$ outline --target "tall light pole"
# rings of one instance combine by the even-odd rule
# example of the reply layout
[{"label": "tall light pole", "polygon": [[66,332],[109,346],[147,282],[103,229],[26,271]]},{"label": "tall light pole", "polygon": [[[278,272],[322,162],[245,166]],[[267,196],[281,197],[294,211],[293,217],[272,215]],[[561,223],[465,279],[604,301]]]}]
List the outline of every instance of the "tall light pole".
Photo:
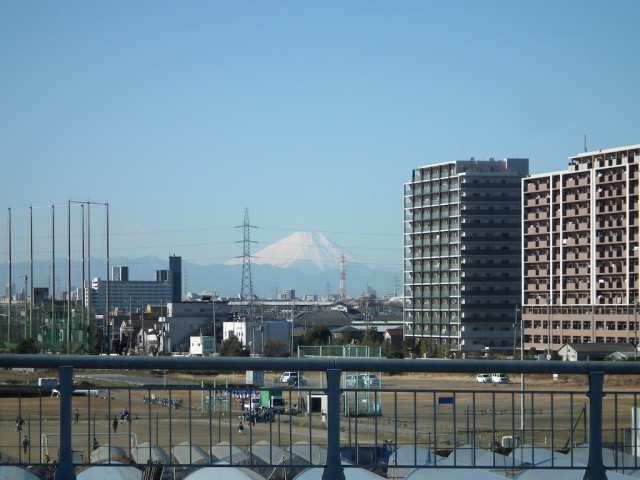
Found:
[{"label": "tall light pole", "polygon": [[144,301],[142,298],[141,319],[141,323],[142,345],[142,355],[147,355],[146,344],[146,334],[144,326],[144,312],[145,308],[144,305]]},{"label": "tall light pole", "polygon": [[513,358],[515,359],[516,352],[517,346],[517,342],[518,320],[519,307],[520,306],[516,305],[515,310],[514,322],[513,326],[514,330],[513,347]]},{"label": "tall light pole", "polygon": [[293,358],[294,350],[294,304],[293,299],[292,297],[291,306],[291,343],[290,354],[290,358]]},{"label": "tall light pole", "polygon": [[8,287],[7,330],[7,342],[10,343],[12,342],[11,324],[12,316],[12,248],[12,236],[11,229],[12,225],[11,214],[11,208],[8,208]]},{"label": "tall light pole", "polygon": [[31,337],[28,333],[27,323],[28,323],[27,315],[28,305],[27,285],[28,279],[29,277],[26,275],[22,275],[21,278],[23,279],[24,283],[24,291],[23,289],[24,295],[24,329],[25,339]]},{"label": "tall light pole", "polygon": [[213,320],[213,340],[214,338],[213,347],[213,353],[215,356],[216,352],[217,335],[216,332],[216,322],[215,301],[215,295],[214,293],[212,300]]},{"label": "tall light pole", "polygon": [[551,336],[552,332],[551,321],[551,309],[550,311],[551,303],[551,298],[550,296],[546,298],[547,302],[547,317],[548,339],[547,360],[551,360],[551,356],[552,340]]},{"label": "tall light pole", "polygon": [[[521,391],[520,398],[520,411],[521,409],[520,418],[521,441],[524,445],[525,414],[525,400],[524,395],[525,385],[524,370],[520,375],[520,387]],[[522,313],[521,311],[520,320],[520,349],[521,361],[524,361],[524,322]],[[516,323],[517,321],[517,316],[519,311],[516,307]]]},{"label": "tall light pole", "polygon": [[634,304],[634,360],[637,361],[638,359],[638,323],[637,316],[638,306],[640,303],[640,301],[636,301]]}]

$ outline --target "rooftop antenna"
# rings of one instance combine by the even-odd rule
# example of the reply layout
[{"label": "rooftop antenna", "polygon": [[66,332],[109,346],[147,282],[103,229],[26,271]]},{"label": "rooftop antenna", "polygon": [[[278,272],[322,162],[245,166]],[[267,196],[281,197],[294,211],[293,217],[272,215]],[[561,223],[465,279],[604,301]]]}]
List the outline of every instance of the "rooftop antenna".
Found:
[{"label": "rooftop antenna", "polygon": [[588,135],[584,134],[584,152],[585,152],[589,151],[587,149],[587,136]]}]

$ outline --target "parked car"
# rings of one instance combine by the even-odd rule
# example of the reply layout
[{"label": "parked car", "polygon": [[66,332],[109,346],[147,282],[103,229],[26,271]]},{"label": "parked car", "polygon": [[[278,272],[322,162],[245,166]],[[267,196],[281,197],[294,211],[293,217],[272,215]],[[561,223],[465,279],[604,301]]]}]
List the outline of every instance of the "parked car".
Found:
[{"label": "parked car", "polygon": [[286,371],[281,374],[280,381],[282,383],[289,383],[289,379],[294,376],[296,377],[298,376],[298,372],[292,371]]},{"label": "parked car", "polygon": [[299,372],[291,371],[286,371],[281,374],[280,383],[285,383],[289,386],[304,386],[308,384],[307,380],[302,376],[297,373]]},{"label": "parked car", "polygon": [[491,379],[492,383],[500,384],[505,383],[509,383],[509,379],[506,373],[493,373]]},{"label": "parked car", "polygon": [[483,373],[476,375],[476,379],[477,383],[491,383],[492,381],[492,375],[484,373]]},{"label": "parked car", "polygon": [[359,375],[353,374],[347,374],[345,377],[345,388],[357,388],[362,387],[362,384]]},{"label": "parked car", "polygon": [[361,384],[365,387],[372,388],[379,388],[381,385],[380,379],[374,374],[366,373],[359,375],[359,380]]},{"label": "parked car", "polygon": [[293,374],[288,377],[288,379],[286,383],[290,386],[296,386],[294,387],[302,386],[306,386],[308,383],[306,379],[302,376],[301,375]]}]

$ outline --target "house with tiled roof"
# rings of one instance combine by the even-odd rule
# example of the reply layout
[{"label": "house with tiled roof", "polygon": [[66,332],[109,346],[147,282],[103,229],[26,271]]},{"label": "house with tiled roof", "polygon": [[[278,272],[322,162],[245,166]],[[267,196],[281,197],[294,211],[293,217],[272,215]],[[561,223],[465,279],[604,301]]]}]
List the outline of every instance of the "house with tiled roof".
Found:
[{"label": "house with tiled roof", "polygon": [[390,328],[385,331],[383,336],[384,340],[390,342],[390,351],[402,351],[403,333],[403,327],[396,327],[394,328]]},{"label": "house with tiled roof", "polygon": [[635,347],[629,343],[567,343],[557,352],[564,361],[600,361],[608,358],[619,359],[629,358],[634,356],[636,351]]}]

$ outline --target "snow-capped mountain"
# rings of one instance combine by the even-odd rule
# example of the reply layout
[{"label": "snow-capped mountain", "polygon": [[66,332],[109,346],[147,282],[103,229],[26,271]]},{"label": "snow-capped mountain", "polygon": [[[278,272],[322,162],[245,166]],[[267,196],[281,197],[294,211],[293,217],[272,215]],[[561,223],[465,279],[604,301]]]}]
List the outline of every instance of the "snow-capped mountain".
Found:
[{"label": "snow-capped mountain", "polygon": [[[304,269],[311,267],[317,271],[332,270],[338,268],[340,264],[340,258],[343,254],[348,262],[352,263],[356,260],[346,252],[333,244],[322,234],[318,232],[296,232],[281,240],[251,255],[251,264],[256,265],[268,265],[285,269],[293,267]],[[242,263],[242,258],[235,258],[226,262],[227,265],[236,265]]]},{"label": "snow-capped mountain", "polygon": [[[321,297],[329,292],[335,294],[338,290],[341,273],[340,256],[345,255],[346,288],[348,296],[355,296],[371,287],[381,295],[395,292],[397,279],[402,277],[402,262],[396,268],[367,266],[357,259],[348,251],[337,246],[320,233],[308,232],[297,232],[251,255],[252,277],[254,293],[262,298],[276,298],[278,289],[293,288],[302,295],[315,294]],[[199,292],[214,291],[223,296],[235,297],[239,294],[242,284],[242,257],[238,257],[221,264],[195,264],[183,259],[183,291]],[[130,280],[152,280],[155,270],[167,269],[167,259],[151,257],[127,258],[110,257],[111,266],[121,265],[129,267]],[[47,286],[50,273],[50,261],[35,261],[35,286]],[[104,259],[94,258],[92,262],[92,276],[106,277]],[[77,261],[72,261],[72,286],[80,285],[82,267]],[[29,264],[25,262],[12,262],[15,277],[29,271]],[[0,285],[7,285],[7,264],[0,261]],[[57,264],[60,268],[66,268],[65,259],[60,258]],[[58,283],[58,289],[64,288],[64,284]]]}]

